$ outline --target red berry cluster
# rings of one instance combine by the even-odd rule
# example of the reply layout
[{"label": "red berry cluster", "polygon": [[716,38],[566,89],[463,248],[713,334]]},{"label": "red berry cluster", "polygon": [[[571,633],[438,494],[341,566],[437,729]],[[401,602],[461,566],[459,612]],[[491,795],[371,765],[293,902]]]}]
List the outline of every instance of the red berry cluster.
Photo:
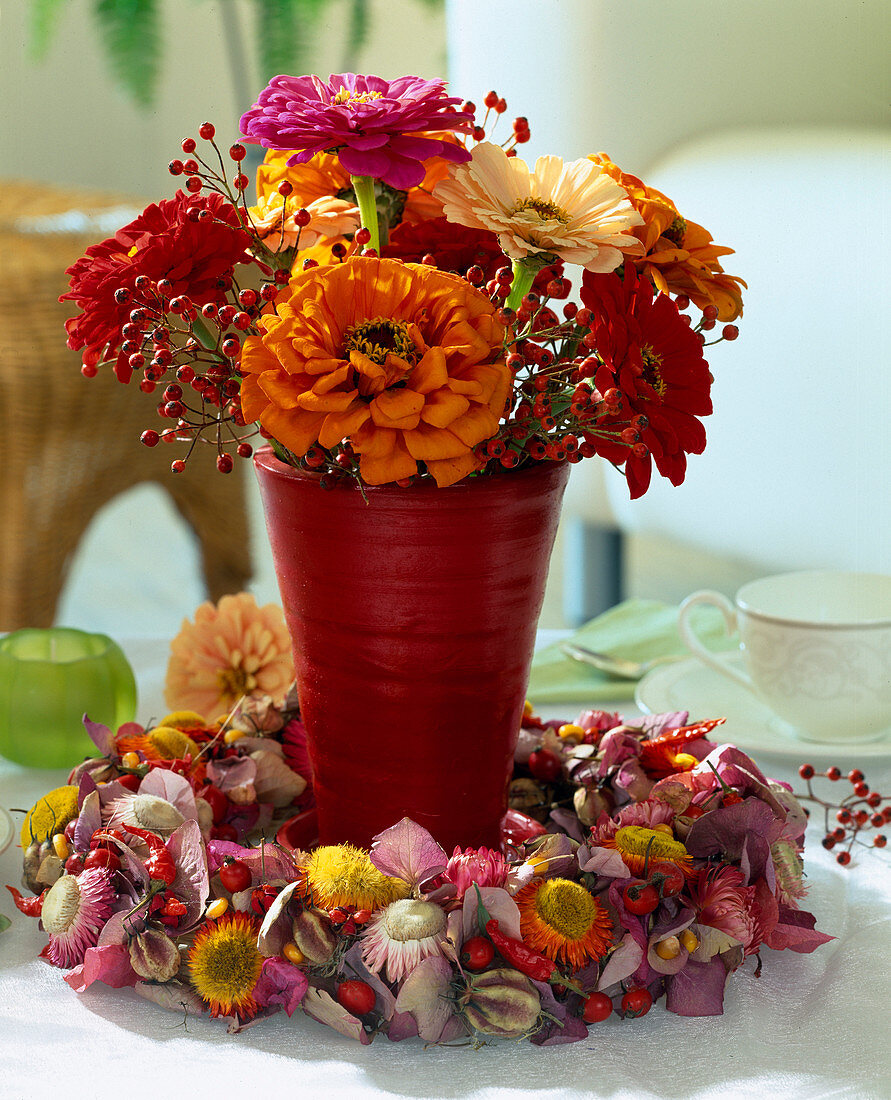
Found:
[{"label": "red berry cluster", "polygon": [[[486,108],[486,113],[481,123],[477,122],[472,132],[474,142],[491,141],[491,132],[498,120],[507,110],[507,101],[493,90],[487,93],[483,101]],[[508,156],[516,156],[516,145],[530,141],[530,132],[528,120],[524,115],[513,119],[511,136],[501,144]],[[466,100],[461,106],[460,111],[476,115],[476,104]],[[493,124],[488,135],[486,128],[491,115],[494,115]]]},{"label": "red berry cluster", "polygon": [[[477,446],[476,455],[487,464],[511,468],[531,462],[566,461],[575,464],[598,453],[598,442],[606,438],[647,454],[639,433],[648,425],[645,416],[634,416],[622,422],[622,394],[614,387],[601,394],[591,382],[601,362],[593,353],[594,343],[590,310],[565,301],[560,316],[550,304],[567,299],[572,288],[560,261],[543,266],[516,310],[501,307],[497,318],[507,327],[506,362],[515,377],[510,406],[506,409],[505,420],[497,435]],[[515,273],[505,265],[484,287],[492,302],[503,302],[510,294]],[[473,286],[482,284],[482,270],[471,267],[465,276]],[[609,428],[598,422],[609,416]]]},{"label": "red berry cluster", "polygon": [[[823,847],[829,850],[841,847],[835,858],[841,866],[850,865],[852,858],[851,852],[855,844],[867,848],[884,848],[887,844],[887,835],[877,832],[868,844],[860,834],[873,829],[878,829],[891,823],[891,799],[871,789],[860,769],[851,770],[846,777],[852,790],[838,801],[829,801],[819,797],[813,792],[812,781],[816,778],[822,778],[834,783],[844,778],[841,770],[835,765],[820,773],[810,764],[802,764],[798,773],[807,783],[807,795],[796,795],[803,802],[812,802],[824,808],[825,835],[822,841]],[[834,815],[835,827],[830,815]]]}]

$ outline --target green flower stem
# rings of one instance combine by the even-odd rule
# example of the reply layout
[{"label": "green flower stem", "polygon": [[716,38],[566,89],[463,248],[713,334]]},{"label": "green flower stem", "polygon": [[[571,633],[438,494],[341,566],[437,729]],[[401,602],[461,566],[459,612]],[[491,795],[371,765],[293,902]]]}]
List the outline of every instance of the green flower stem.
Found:
[{"label": "green flower stem", "polygon": [[513,280],[510,294],[505,303],[505,308],[517,310],[523,298],[529,291],[533,283],[537,269],[537,267],[525,260],[514,260],[512,264]]},{"label": "green flower stem", "polygon": [[368,230],[371,236],[368,246],[380,253],[380,236],[374,182],[374,177],[352,175],[351,182],[359,209],[362,226]]}]

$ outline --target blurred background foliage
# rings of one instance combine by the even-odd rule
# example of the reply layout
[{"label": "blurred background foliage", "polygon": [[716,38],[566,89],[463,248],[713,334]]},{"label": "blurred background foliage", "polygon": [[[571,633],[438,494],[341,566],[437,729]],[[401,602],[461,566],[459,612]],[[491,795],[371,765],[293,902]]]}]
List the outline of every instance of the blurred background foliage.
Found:
[{"label": "blurred background foliage", "polygon": [[[112,76],[138,107],[149,108],[155,103],[163,56],[165,32],[172,29],[162,26],[162,0],[92,0],[93,22]],[[310,72],[321,15],[330,0],[251,0],[255,20],[256,70],[264,83],[277,74]],[[63,23],[63,9],[69,0],[30,0],[30,51],[33,61],[43,61]],[[220,0],[212,5],[220,21],[236,89],[247,79],[246,55],[232,0]],[[345,35],[340,71],[352,71],[368,35],[371,0],[348,0]],[[443,0],[416,0],[430,9],[442,7]],[[240,101],[250,102],[251,95],[239,94]],[[194,0],[202,5],[207,0]]]}]

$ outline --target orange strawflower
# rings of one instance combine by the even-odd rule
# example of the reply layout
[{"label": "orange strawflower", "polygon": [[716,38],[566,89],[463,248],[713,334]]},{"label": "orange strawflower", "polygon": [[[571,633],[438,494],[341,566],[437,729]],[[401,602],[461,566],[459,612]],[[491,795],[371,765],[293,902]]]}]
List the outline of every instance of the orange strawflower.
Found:
[{"label": "orange strawflower", "polygon": [[184,621],[180,632],[172,642],[165,687],[165,700],[172,708],[210,714],[228,713],[243,696],[265,694],[279,700],[283,698],[294,677],[290,643],[281,608],[274,604],[258,607],[252,594],[241,593],[223,597],[217,606],[207,601],[196,610],[194,622]]},{"label": "orange strawflower", "polygon": [[597,842],[600,847],[617,849],[625,865],[635,874],[643,873],[645,866],[657,861],[671,862],[686,872],[691,868],[692,859],[684,845],[679,841],[665,828],[649,828],[638,825],[627,825],[618,829],[613,837],[601,837]]},{"label": "orange strawflower", "polygon": [[577,970],[591,960],[602,958],[613,944],[612,923],[606,910],[581,884],[561,878],[534,880],[517,893],[515,900],[520,910],[522,940],[530,947],[558,963],[568,964],[571,970]]},{"label": "orange strawflower", "polygon": [[631,231],[644,246],[645,254],[641,257],[629,254],[639,270],[651,278],[657,289],[663,293],[686,294],[699,309],[715,305],[720,321],[731,321],[742,315],[743,307],[740,289],[747,286],[741,278],[728,275],[723,271],[719,257],[732,254],[734,250],[713,244],[711,235],[701,226],[682,217],[672,201],[656,189],[648,187],[638,178],[622,171],[603,152],[589,157],[626,189],[633,205],[644,220],[644,225],[635,227]]},{"label": "orange strawflower", "polygon": [[512,381],[503,357],[503,328],[489,299],[457,276],[428,267],[392,260],[354,257],[341,264],[302,271],[290,280],[290,294],[260,321],[265,333],[246,338],[240,367],[245,376],[240,393],[245,420],[257,421],[294,454],[302,457],[315,442],[328,449],[346,440],[360,456],[360,475],[369,486],[393,482],[416,474],[422,461],[440,487],[454,483],[482,465],[472,448],[496,433]]}]

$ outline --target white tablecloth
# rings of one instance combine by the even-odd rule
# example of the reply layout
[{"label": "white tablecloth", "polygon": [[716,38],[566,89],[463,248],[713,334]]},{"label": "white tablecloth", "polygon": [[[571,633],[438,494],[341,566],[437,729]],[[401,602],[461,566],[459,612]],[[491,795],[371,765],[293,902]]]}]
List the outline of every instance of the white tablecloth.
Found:
[{"label": "white tablecloth", "polygon": [[[642,1100],[651,1098],[828,1097],[885,1100],[891,1096],[888,960],[891,956],[891,879],[888,852],[864,852],[845,870],[820,846],[817,826],[809,830],[806,868],[811,891],[806,906],[816,914],[818,928],[838,938],[810,955],[765,950],[762,976],[755,979],[751,962],[729,979],[723,1017],[701,1019],[675,1017],[658,1004],[645,1018],[622,1021],[615,1017],[590,1029],[588,1040],[565,1047],[537,1048],[527,1043],[501,1042],[483,1049],[425,1049],[417,1039],[395,1045],[382,1038],[363,1048],[298,1013],[290,1021],[283,1013],[237,1036],[228,1036],[222,1023],[205,1018],[183,1020],[146,1002],[130,991],[96,986],[78,996],[61,980],[61,972],[36,957],[46,940],[34,921],[19,914],[8,898],[0,907],[14,922],[0,937],[0,1095],[6,1100],[67,1100],[120,1096],[122,1100],[293,1096],[372,1097],[589,1097]],[[162,715],[161,691],[166,648],[158,642],[124,645],[140,674],[140,719]],[[0,806],[27,807],[49,789],[66,781],[64,773],[35,771],[0,761]],[[15,844],[0,857],[0,883],[19,884],[21,851]],[[874,789],[885,790],[891,779],[891,757],[862,764]],[[792,780],[789,761],[758,760],[767,773]],[[837,762],[845,771],[858,761],[840,752]]]}]

